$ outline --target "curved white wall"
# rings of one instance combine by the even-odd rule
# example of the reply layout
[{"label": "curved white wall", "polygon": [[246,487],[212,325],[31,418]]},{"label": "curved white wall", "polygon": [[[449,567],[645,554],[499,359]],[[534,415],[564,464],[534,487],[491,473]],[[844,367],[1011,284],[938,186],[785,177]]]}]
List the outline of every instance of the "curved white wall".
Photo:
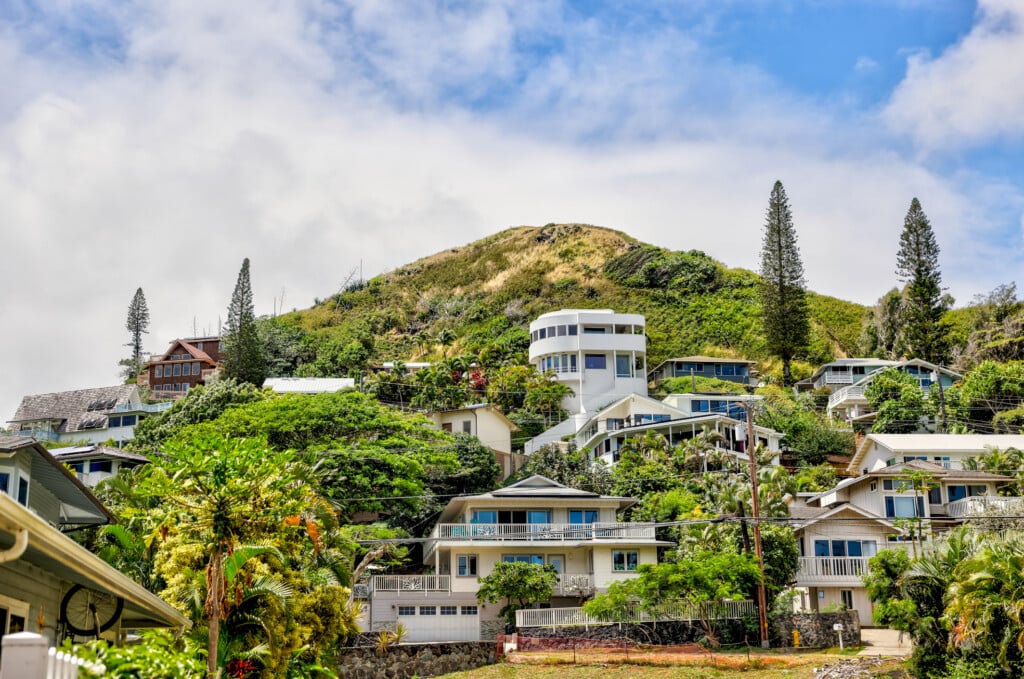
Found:
[{"label": "curved white wall", "polygon": [[576,395],[563,401],[563,407],[571,413],[591,411],[629,394],[647,395],[645,317],[639,314],[618,314],[610,310],[565,309],[542,315],[530,324],[531,341],[528,360],[541,372],[553,370],[560,381],[573,389]]}]

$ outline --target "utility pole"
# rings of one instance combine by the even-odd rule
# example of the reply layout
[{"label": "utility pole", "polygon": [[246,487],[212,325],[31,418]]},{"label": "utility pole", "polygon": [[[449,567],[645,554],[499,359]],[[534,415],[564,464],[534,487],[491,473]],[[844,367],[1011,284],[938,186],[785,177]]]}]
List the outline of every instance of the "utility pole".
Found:
[{"label": "utility pole", "polygon": [[946,409],[944,399],[944,392],[941,377],[942,379],[942,374],[937,370],[930,374],[934,382],[938,385],[940,398],[940,433],[946,433],[947,424]]},{"label": "utility pole", "polygon": [[697,392],[695,378],[695,370],[692,366],[690,370],[691,382],[691,389],[692,393],[696,394]]},{"label": "utility pole", "polygon": [[754,526],[754,546],[761,578],[758,588],[758,600],[759,622],[762,648],[766,649],[770,648],[768,623],[766,605],[765,573],[762,546],[757,478],[757,465],[755,452],[756,446],[756,433],[754,429],[753,416],[750,403],[745,403],[747,436],[747,452],[751,485],[753,522]]}]

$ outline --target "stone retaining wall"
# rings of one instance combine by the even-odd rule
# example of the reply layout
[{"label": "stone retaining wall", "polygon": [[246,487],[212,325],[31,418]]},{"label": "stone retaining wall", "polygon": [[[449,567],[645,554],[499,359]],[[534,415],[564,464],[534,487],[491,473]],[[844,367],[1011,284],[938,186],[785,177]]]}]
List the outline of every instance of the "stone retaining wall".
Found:
[{"label": "stone retaining wall", "polygon": [[[629,623],[584,627],[522,627],[517,630],[520,637],[600,640],[605,642],[626,639],[639,643],[661,645],[672,645],[699,642],[706,636],[699,624],[682,621],[668,621],[656,623]],[[748,632],[743,621],[739,620],[717,621],[715,626],[720,643],[725,644],[735,644],[744,643],[745,636],[753,646],[758,644],[756,627],[752,632]]]},{"label": "stone retaining wall", "polygon": [[841,624],[845,627],[842,633],[844,646],[862,646],[859,614],[854,610],[832,613],[813,613],[772,616],[770,626],[773,639],[773,646],[792,647],[794,644],[793,631],[798,630],[800,637],[800,646],[810,648],[827,648],[839,646],[839,633],[833,629],[833,624]]},{"label": "stone retaining wall", "polygon": [[413,677],[432,677],[459,671],[465,671],[497,662],[497,651],[495,642],[452,642],[448,643],[413,644],[400,644],[380,653],[374,648],[349,648],[341,651],[338,667],[338,675],[347,679],[409,679]]}]

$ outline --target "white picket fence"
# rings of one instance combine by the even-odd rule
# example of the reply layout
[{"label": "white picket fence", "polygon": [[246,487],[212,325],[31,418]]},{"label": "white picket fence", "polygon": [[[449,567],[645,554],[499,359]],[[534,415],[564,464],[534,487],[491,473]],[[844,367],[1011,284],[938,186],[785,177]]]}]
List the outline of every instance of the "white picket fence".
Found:
[{"label": "white picket fence", "polygon": [[90,663],[49,646],[47,638],[27,631],[4,636],[2,640],[2,658],[0,658],[0,679],[78,679],[81,670],[85,669],[97,676],[104,676],[105,668],[101,665]]},{"label": "white picket fence", "polygon": [[695,606],[680,602],[673,602],[660,605],[652,612],[645,611],[635,604],[628,607],[626,616],[620,620],[609,621],[588,615],[581,607],[537,609],[521,609],[516,611],[516,627],[585,627],[627,623],[681,621],[691,621],[705,619],[739,619],[756,613],[756,606],[752,600],[737,601],[711,602]]}]

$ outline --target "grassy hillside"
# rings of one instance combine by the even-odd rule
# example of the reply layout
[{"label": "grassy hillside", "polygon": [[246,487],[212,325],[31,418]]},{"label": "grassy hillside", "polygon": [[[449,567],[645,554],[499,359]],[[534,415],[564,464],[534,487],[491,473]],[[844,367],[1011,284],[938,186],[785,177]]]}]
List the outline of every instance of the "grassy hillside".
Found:
[{"label": "grassy hillside", "polygon": [[[489,362],[523,358],[528,339],[525,329],[537,315],[562,308],[609,308],[619,312],[643,313],[647,319],[649,366],[669,357],[697,353],[711,353],[767,360],[758,321],[757,275],[749,271],[729,268],[699,251],[676,252],[641,243],[620,231],[591,226],[568,224],[512,228],[481,240],[426,257],[387,274],[359,283],[311,308],[282,316],[279,322],[304,330],[318,356],[329,346],[334,352],[365,353],[368,360],[415,360],[469,354]],[[865,309],[860,305],[811,293],[813,340],[806,358],[811,364],[853,352]]]}]

